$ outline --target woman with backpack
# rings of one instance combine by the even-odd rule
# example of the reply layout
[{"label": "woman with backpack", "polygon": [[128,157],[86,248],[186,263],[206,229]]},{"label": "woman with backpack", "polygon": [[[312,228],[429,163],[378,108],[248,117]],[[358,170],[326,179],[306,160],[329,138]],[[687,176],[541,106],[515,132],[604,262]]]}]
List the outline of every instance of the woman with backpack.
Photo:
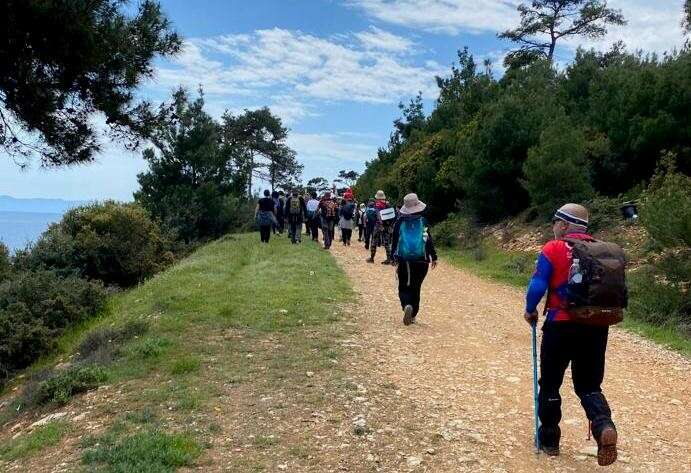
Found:
[{"label": "woman with backpack", "polygon": [[346,198],[344,201],[345,202],[340,208],[339,215],[340,217],[339,222],[339,226],[341,229],[343,246],[350,246],[351,242],[353,228],[356,208],[355,204],[350,200]]},{"label": "woman with backpack", "polygon": [[293,190],[290,197],[287,199],[285,211],[289,226],[289,231],[288,233],[292,244],[299,243],[301,242],[301,234],[303,218],[307,214],[306,205],[304,199],[298,194],[297,190]]},{"label": "woman with backpack", "polygon": [[334,236],[334,229],[338,219],[338,205],[331,196],[331,191],[326,191],[318,206],[319,215],[322,225],[324,244],[324,249],[330,249]]},{"label": "woman with backpack", "polygon": [[255,210],[255,220],[256,220],[260,230],[260,241],[263,243],[268,243],[270,238],[272,226],[276,223],[275,215],[274,202],[270,196],[271,194],[268,189],[264,191],[264,198],[259,199]]},{"label": "woman with backpack", "polygon": [[365,214],[365,203],[360,203],[356,211],[356,221],[358,229],[358,242],[363,242],[363,237],[365,221],[364,222]]},{"label": "woman with backpack", "polygon": [[426,207],[425,203],[419,200],[417,194],[411,193],[404,197],[404,204],[400,211],[400,215],[394,226],[392,239],[393,257],[393,264],[397,269],[399,297],[404,314],[402,322],[406,325],[414,324],[419,310],[421,286],[428,272],[429,265],[433,270],[437,263],[437,256],[432,239],[429,233],[428,224],[422,214]]}]

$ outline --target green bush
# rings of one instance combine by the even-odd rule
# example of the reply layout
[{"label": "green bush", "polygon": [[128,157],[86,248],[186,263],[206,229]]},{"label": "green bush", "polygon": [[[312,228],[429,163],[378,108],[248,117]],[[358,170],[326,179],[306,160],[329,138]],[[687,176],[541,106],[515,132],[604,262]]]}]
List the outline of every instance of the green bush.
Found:
[{"label": "green bush", "polygon": [[444,247],[449,247],[474,248],[478,246],[481,240],[480,232],[469,218],[451,214],[447,220],[439,223],[433,227],[432,234],[435,244]]},{"label": "green bush", "polygon": [[100,285],[74,277],[62,278],[50,271],[22,271],[0,284],[0,383],[15,370],[25,367],[52,348],[56,337],[67,327],[93,316],[103,307],[107,295]]},{"label": "green bush", "polygon": [[66,371],[57,373],[40,383],[37,390],[33,401],[37,404],[41,405],[53,402],[60,404],[64,404],[68,402],[71,397],[97,387],[108,379],[108,375],[104,368],[97,365],[83,365],[70,368]]},{"label": "green bush", "polygon": [[589,230],[591,234],[597,232],[610,228],[623,221],[621,210],[622,199],[618,198],[611,198],[603,196],[595,196],[585,204],[589,211]]},{"label": "green bush", "polygon": [[689,292],[683,285],[667,279],[654,266],[647,266],[637,270],[630,275],[629,280],[630,299],[627,316],[658,326],[674,326],[679,327],[688,326],[691,321],[691,300]]},{"label": "green bush", "polygon": [[644,194],[640,214],[640,220],[652,238],[665,247],[691,246],[691,177],[675,171],[673,155],[666,155],[651,182],[649,187]]},{"label": "green bush", "polygon": [[87,278],[101,280],[107,285],[132,286],[151,276],[173,261],[172,253],[166,251],[166,245],[159,228],[150,218],[146,211],[137,204],[125,204],[107,201],[76,208],[67,212],[60,223],[53,226],[43,234],[26,256],[29,267],[52,269],[65,274],[75,273]]}]

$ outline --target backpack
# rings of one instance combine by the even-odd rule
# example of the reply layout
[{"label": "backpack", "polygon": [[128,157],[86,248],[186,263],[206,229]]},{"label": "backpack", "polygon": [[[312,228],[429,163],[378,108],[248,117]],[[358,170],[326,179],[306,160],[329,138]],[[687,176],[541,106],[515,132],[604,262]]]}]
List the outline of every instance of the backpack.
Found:
[{"label": "backpack", "polygon": [[409,261],[426,260],[425,243],[425,226],[422,218],[406,218],[401,220],[398,243],[396,250],[396,255],[400,260]]},{"label": "backpack", "polygon": [[300,199],[295,197],[294,197],[292,198],[291,198],[289,211],[290,215],[297,215],[301,214],[301,210]]},{"label": "backpack", "polygon": [[343,208],[342,215],[345,220],[348,221],[352,220],[354,212],[353,204],[348,204]]},{"label": "backpack", "polygon": [[372,207],[368,207],[365,213],[367,221],[367,224],[372,225],[376,222],[377,218],[377,212],[376,208]]},{"label": "backpack", "polygon": [[623,251],[617,244],[594,240],[582,240],[566,238],[563,240],[571,245],[572,261],[566,291],[566,299],[569,313],[578,321],[592,325],[606,326],[615,324],[623,320],[623,310],[628,304],[628,294],[625,275],[626,259]]},{"label": "backpack", "polygon": [[324,203],[325,212],[324,213],[325,217],[330,219],[336,217],[336,205],[333,201],[329,200],[325,200]]}]

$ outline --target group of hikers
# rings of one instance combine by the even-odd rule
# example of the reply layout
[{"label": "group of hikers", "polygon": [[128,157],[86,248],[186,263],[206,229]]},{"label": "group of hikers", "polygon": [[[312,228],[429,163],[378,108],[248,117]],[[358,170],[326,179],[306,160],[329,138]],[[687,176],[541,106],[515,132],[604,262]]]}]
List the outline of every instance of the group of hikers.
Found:
[{"label": "group of hikers", "polygon": [[[561,409],[560,389],[567,366],[571,364],[573,384],[590,424],[589,428],[598,446],[597,461],[602,467],[613,463],[617,457],[617,433],[608,403],[602,391],[609,326],[622,320],[627,301],[624,252],[617,245],[594,239],[588,232],[589,211],[579,204],[566,204],[556,211],[552,220],[554,239],[545,244],[538,257],[535,271],[527,290],[524,318],[531,325],[534,335],[538,319],[537,306],[546,294],[540,353],[540,375],[537,392],[536,407],[539,424],[536,430],[536,445],[540,451],[552,456],[559,454]],[[306,223],[308,235],[318,242],[318,229],[322,231],[324,248],[329,249],[334,239],[334,228],[340,227],[342,245],[350,246],[353,228],[358,226],[358,238],[370,252],[367,262],[373,263],[378,248],[384,247],[386,258],[382,263],[396,266],[399,298],[405,326],[414,324],[420,308],[421,287],[430,267],[436,268],[437,256],[425,216],[426,204],[413,193],[406,195],[400,207],[392,206],[381,189],[369,202],[358,204],[348,190],[340,200],[327,191],[319,200],[315,194],[302,197],[295,191],[283,202],[277,194],[271,195],[267,190],[257,206],[257,215],[263,242],[268,242],[272,230],[280,233],[283,228],[281,217],[288,224],[290,241],[299,243],[302,224]]]}]

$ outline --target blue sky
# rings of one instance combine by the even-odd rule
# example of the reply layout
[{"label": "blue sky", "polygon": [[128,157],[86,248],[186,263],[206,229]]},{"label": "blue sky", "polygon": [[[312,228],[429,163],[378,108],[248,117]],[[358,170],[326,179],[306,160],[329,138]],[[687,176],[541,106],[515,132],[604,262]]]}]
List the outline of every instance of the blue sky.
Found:
[{"label": "blue sky", "polygon": [[[374,158],[377,148],[386,144],[393,120],[399,116],[397,105],[422,91],[429,111],[437,94],[433,76],[447,73],[459,47],[468,46],[478,62],[489,57],[496,74],[501,74],[501,63],[509,45],[496,39],[496,32],[517,24],[516,0],[194,0],[161,0],[162,7],[186,42],[182,53],[174,59],[156,62],[156,77],[139,91],[142,96],[156,101],[165,100],[176,86],[181,84],[192,89],[203,86],[209,112],[218,117],[226,109],[236,112],[268,105],[291,130],[289,142],[305,167],[303,181],[316,176],[334,178],[339,169],[363,170],[365,161]],[[137,186],[136,174],[146,168],[138,153],[128,153],[114,145],[107,144],[95,163],[70,169],[46,170],[34,163],[28,171],[20,171],[16,165],[0,156],[0,193],[21,197],[55,197],[71,199],[129,199]],[[558,63],[568,61],[578,44],[603,49],[621,38],[631,49],[661,52],[683,43],[680,25],[683,0],[609,0],[610,6],[621,9],[630,24],[611,30],[607,37],[596,42],[571,41],[562,45],[557,54]]]}]

